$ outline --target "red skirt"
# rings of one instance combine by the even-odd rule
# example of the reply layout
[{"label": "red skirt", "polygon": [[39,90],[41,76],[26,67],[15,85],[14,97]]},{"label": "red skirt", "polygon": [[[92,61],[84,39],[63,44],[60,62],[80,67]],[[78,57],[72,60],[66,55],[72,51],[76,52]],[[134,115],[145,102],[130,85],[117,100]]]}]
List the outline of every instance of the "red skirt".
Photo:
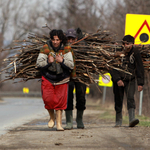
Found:
[{"label": "red skirt", "polygon": [[67,104],[68,88],[68,83],[63,84],[59,85],[53,85],[46,79],[42,76],[42,81],[41,86],[42,96],[45,106],[45,108],[49,110],[49,109],[62,110],[66,109],[67,108]]}]

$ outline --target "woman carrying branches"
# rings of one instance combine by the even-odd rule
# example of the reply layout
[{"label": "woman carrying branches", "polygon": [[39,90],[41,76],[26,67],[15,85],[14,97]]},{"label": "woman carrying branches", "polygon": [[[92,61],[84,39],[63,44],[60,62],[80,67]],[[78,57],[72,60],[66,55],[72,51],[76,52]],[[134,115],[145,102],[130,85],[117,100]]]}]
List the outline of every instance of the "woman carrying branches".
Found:
[{"label": "woman carrying branches", "polygon": [[72,51],[70,46],[66,46],[66,42],[67,42],[66,38],[62,30],[57,30],[53,29],[55,30],[50,31],[50,39],[43,47],[40,51],[36,64],[40,69],[42,76],[41,86],[42,96],[45,105],[45,109],[47,109],[49,113],[50,117],[50,121],[48,122],[48,126],[49,128],[53,128],[55,124],[55,118],[54,109],[56,112],[56,121],[57,131],[64,131],[64,130],[61,125],[62,115],[62,110],[66,109],[67,107],[68,84],[70,77],[71,72],[74,67],[74,63]]}]

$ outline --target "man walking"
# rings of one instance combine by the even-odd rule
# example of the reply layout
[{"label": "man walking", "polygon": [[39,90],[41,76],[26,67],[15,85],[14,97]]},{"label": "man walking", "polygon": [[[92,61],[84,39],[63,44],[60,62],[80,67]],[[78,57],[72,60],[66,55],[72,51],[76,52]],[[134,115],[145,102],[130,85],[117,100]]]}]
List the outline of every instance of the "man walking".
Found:
[{"label": "man walking", "polygon": [[126,93],[127,101],[127,107],[129,115],[129,127],[133,127],[137,125],[139,123],[139,119],[135,119],[135,102],[134,98],[135,90],[135,78],[137,79],[138,89],[139,92],[143,90],[144,80],[144,69],[142,59],[139,50],[134,47],[134,37],[133,37],[130,35],[125,35],[123,39],[123,43],[125,50],[125,55],[122,61],[122,67],[125,68],[123,69],[132,73],[132,75],[125,74],[125,73],[114,70],[110,71],[110,72],[112,76],[113,85],[114,99],[115,103],[116,119],[116,123],[115,127],[120,127],[122,124],[122,110],[123,102],[124,92]]}]

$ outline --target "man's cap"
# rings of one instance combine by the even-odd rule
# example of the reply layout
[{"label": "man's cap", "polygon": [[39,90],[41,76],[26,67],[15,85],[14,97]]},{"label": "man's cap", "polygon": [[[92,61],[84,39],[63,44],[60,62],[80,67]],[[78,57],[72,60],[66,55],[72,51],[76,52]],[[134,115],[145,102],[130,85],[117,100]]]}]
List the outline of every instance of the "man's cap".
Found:
[{"label": "man's cap", "polygon": [[134,45],[134,37],[130,35],[125,35],[127,36],[124,36],[122,40],[123,42],[123,44],[127,42],[129,43],[133,43]]},{"label": "man's cap", "polygon": [[66,33],[66,37],[71,37],[76,38],[77,34],[76,36],[76,30],[74,29],[68,29]]}]

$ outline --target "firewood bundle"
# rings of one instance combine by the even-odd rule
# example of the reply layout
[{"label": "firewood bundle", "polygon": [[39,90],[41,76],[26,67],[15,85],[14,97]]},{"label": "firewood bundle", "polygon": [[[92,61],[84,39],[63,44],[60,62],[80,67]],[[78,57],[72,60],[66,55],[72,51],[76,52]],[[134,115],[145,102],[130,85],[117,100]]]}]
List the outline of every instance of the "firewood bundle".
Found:
[{"label": "firewood bundle", "polygon": [[[75,55],[76,61],[76,71],[77,75],[76,80],[80,82],[85,83],[87,86],[88,84],[97,82],[97,77],[100,73],[103,76],[104,73],[109,72],[110,69],[116,69],[125,73],[130,74],[132,73],[128,72],[127,72],[120,68],[122,63],[121,60],[123,56],[122,45],[117,43],[114,39],[115,35],[110,33],[109,31],[103,31],[99,30],[97,33],[91,34],[86,34],[84,38],[72,44],[71,46],[73,49]],[[5,66],[0,72],[0,74],[4,73],[5,72],[6,74],[5,79],[0,82],[2,82],[8,80],[22,79],[22,81],[26,81],[30,79],[37,79],[41,78],[40,70],[36,67],[36,61],[41,48],[46,42],[49,38],[45,36],[39,36],[35,34],[30,33],[28,37],[28,40],[19,41],[15,41],[15,46],[7,49],[2,49],[1,52],[4,51],[8,51],[13,52],[14,55],[4,59],[3,64],[4,62]],[[148,45],[146,46],[138,46],[141,52],[144,64],[145,69],[149,69],[150,62],[149,60],[150,46]],[[19,80],[16,81],[19,82]],[[119,56],[118,54],[119,51]]]},{"label": "firewood bundle", "polygon": [[150,69],[150,45],[135,45],[139,50],[141,54],[143,62],[144,70],[149,71]]}]

